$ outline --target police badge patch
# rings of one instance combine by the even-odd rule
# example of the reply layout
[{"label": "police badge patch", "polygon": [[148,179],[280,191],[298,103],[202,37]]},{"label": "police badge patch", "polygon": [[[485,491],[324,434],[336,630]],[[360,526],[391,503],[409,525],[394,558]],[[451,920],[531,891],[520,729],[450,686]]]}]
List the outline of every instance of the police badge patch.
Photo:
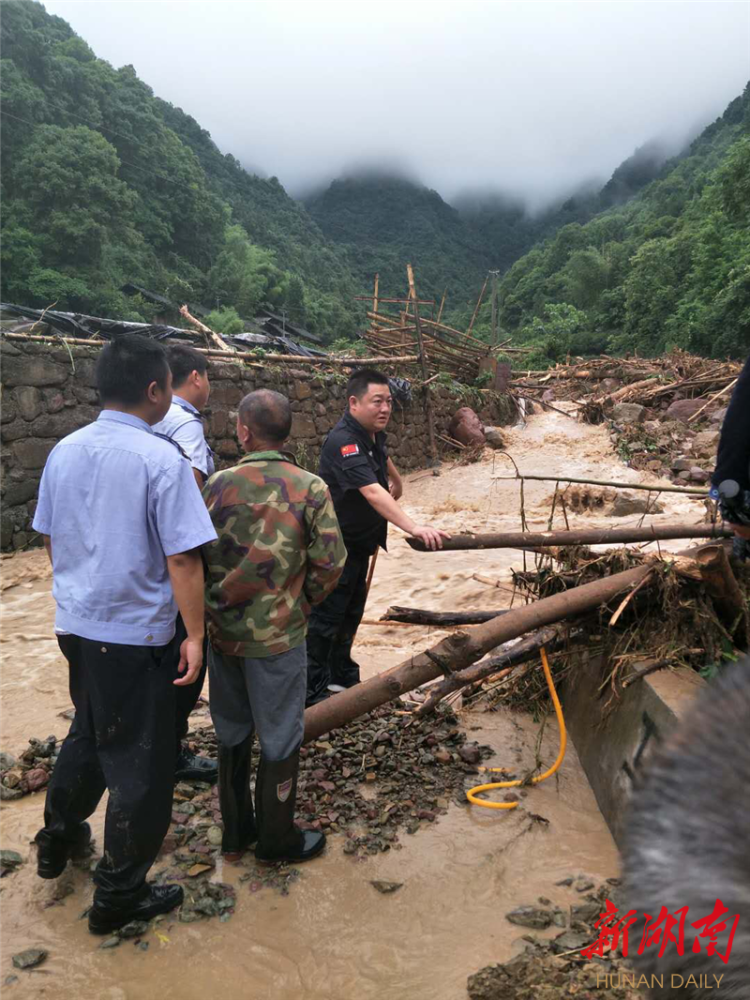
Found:
[{"label": "police badge patch", "polygon": [[289,779],[277,785],[277,797],[278,801],[283,803],[287,801],[291,792],[293,783],[293,779]]}]

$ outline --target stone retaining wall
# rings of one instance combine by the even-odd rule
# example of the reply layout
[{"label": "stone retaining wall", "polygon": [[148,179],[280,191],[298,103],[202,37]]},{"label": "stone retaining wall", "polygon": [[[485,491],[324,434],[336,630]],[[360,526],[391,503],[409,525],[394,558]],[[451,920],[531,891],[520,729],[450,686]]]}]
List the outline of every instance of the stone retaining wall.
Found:
[{"label": "stone retaining wall", "polygon": [[[0,351],[2,388],[1,433],[2,490],[1,547],[6,551],[38,543],[31,529],[39,481],[47,456],[58,440],[96,418],[99,410],[93,370],[100,348],[70,348],[39,343],[1,340]],[[316,374],[286,367],[250,367],[235,363],[211,362],[209,372],[212,389],[205,420],[208,438],[217,455],[219,468],[233,464],[240,454],[234,430],[237,405],[244,394],[258,388],[271,388],[291,398],[294,417],[290,446],[300,463],[315,471],[322,440],[343,413],[345,375]],[[390,453],[398,469],[406,471],[428,466],[429,446],[422,391],[415,390],[410,406],[395,405],[388,436]],[[515,411],[509,397],[475,392],[468,398],[444,386],[431,388],[436,430],[444,435],[454,411],[462,405],[473,405],[487,425],[508,423]]]}]

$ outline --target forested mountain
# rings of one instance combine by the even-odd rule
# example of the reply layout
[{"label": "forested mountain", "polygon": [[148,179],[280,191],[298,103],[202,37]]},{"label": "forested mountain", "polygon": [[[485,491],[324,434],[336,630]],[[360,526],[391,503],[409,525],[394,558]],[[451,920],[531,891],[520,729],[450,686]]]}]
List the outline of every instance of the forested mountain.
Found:
[{"label": "forested mountain", "polygon": [[405,265],[411,261],[418,270],[418,292],[421,297],[440,297],[447,287],[449,302],[453,305],[475,298],[493,259],[489,244],[474,233],[457,211],[446,203],[438,193],[412,181],[390,176],[362,176],[334,181],[325,191],[307,201],[309,212],[327,237],[346,247],[361,280],[370,288],[373,274],[379,271],[381,292],[387,295],[404,294],[407,288]]},{"label": "forested mountain", "polygon": [[[686,154],[665,164],[655,179],[629,202],[600,212],[584,224],[567,224],[516,262],[500,283],[501,326],[517,340],[538,344],[541,357],[554,358],[567,351],[606,350],[657,354],[674,345],[710,356],[745,355],[750,347],[750,84],[742,96],[731,102],[724,114],[693,142]],[[490,317],[485,306],[477,329],[488,333]]]},{"label": "forested mountain", "polygon": [[[371,176],[337,181],[304,205],[290,198],[276,178],[264,179],[245,171],[234,157],[222,154],[196,120],[155,96],[128,65],[117,70],[96,56],[68,24],[32,0],[2,0],[2,297],[13,302],[149,320],[156,308],[139,297],[129,298],[120,290],[127,283],[143,286],[174,301],[185,301],[224,311],[212,320],[219,329],[231,319],[231,308],[249,318],[262,302],[281,310],[331,341],[361,328],[365,309],[352,298],[371,289],[374,272],[381,272],[381,295],[406,291],[405,263],[415,264],[419,294],[438,298],[447,287],[449,321],[465,328],[488,269],[504,272],[500,290],[501,327],[516,339],[537,344],[539,362],[570,350],[660,351],[673,343],[706,354],[744,353],[750,346],[750,95],[749,89],[679,157],[664,162],[665,152],[651,143],[620,166],[602,190],[582,192],[536,218],[501,198],[462,201],[458,210],[422,185],[391,177]],[[479,336],[490,334],[489,295],[475,328]]]},{"label": "forested mountain", "polygon": [[377,270],[386,294],[405,291],[405,262],[412,261],[418,267],[420,296],[439,297],[447,287],[449,310],[453,315],[473,308],[487,270],[505,271],[535,244],[570,222],[584,223],[602,210],[626,201],[657,176],[667,157],[658,143],[650,143],[638,150],[618,168],[604,187],[579,193],[537,215],[531,215],[521,203],[496,195],[461,198],[453,208],[436,192],[416,182],[387,175],[360,176],[334,181],[326,190],[306,200],[309,211],[326,236],[346,248],[361,281],[368,285]]},{"label": "forested mountain", "polygon": [[119,289],[130,281],[172,298],[217,306],[232,306],[249,317],[263,300],[332,337],[354,333],[351,297],[359,291],[344,251],[328,242],[302,206],[288,196],[277,180],[249,175],[231,155],[224,156],[196,121],[155,96],[128,65],[118,70],[97,57],[67,23],[31,0],[5,0],[2,5],[2,94],[3,298],[31,305],[48,305],[131,318],[148,318],[153,309],[147,302],[125,298]]}]

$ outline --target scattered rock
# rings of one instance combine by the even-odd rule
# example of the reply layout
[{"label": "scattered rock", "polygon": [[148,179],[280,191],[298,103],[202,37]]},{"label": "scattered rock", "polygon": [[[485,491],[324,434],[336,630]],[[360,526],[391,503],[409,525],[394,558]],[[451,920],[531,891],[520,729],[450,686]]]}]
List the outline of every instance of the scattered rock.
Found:
[{"label": "scattered rock", "polygon": [[113,948],[119,946],[121,942],[121,938],[117,936],[114,936],[107,939],[100,944],[99,948],[103,950]]},{"label": "scattered rock", "polygon": [[694,453],[706,457],[713,457],[716,453],[720,436],[719,430],[709,430],[697,433],[693,441],[693,449]]},{"label": "scattered rock", "polygon": [[0,801],[11,801],[19,799],[24,796],[24,792],[19,788],[7,788],[4,784],[0,784]]},{"label": "scattered rock", "polygon": [[212,869],[213,865],[212,864],[198,863],[193,865],[188,869],[187,874],[190,877],[195,877]]},{"label": "scattered rock", "polygon": [[615,497],[610,510],[611,517],[622,517],[640,513],[654,514],[663,513],[664,507],[649,494],[645,492],[639,495],[626,491],[619,491]]},{"label": "scattered rock", "polygon": [[133,938],[140,937],[149,931],[149,922],[136,920],[130,922],[122,927],[118,932],[119,938]]},{"label": "scattered rock", "polygon": [[48,952],[43,949],[31,948],[18,953],[12,956],[12,962],[14,967],[20,969],[30,969],[39,966],[45,961],[48,956]]},{"label": "scattered rock", "polygon": [[713,412],[710,416],[710,421],[717,424],[721,425],[723,422],[727,412],[728,407],[723,407]]},{"label": "scattered rock", "polygon": [[549,910],[527,905],[519,907],[505,915],[508,921],[515,924],[536,929],[546,929],[553,923],[553,914]]},{"label": "scattered rock", "polygon": [[690,459],[684,456],[679,456],[671,462],[671,467],[674,472],[678,472],[689,471],[693,463]]},{"label": "scattered rock", "polygon": [[710,476],[708,472],[694,465],[690,470],[690,478],[692,482],[703,484],[709,481]]},{"label": "scattered rock", "polygon": [[573,883],[573,888],[580,893],[589,892],[595,888],[595,883],[591,880],[583,876],[579,876]]},{"label": "scattered rock", "polygon": [[3,980],[3,985],[7,987],[12,985],[19,981],[19,977],[13,974],[8,976]]},{"label": "scattered rock", "polygon": [[579,951],[584,948],[595,939],[596,935],[593,930],[589,933],[585,933],[577,931],[568,930],[554,939],[551,944],[552,950],[558,954],[570,951]]},{"label": "scattered rock", "polygon": [[459,748],[458,754],[462,761],[472,765],[479,764],[481,757],[479,749],[477,746],[464,746]]},{"label": "scattered rock", "polygon": [[403,886],[403,883],[379,880],[370,881],[370,883],[379,893],[388,894],[395,892]]},{"label": "scattered rock", "polygon": [[219,826],[215,825],[209,828],[206,835],[209,843],[213,846],[220,846],[222,842],[223,832]]},{"label": "scattered rock", "polygon": [[484,433],[487,445],[496,450],[500,450],[505,448],[505,441],[501,432],[498,428],[492,427],[484,427]]},{"label": "scattered rock", "polygon": [[705,401],[698,399],[680,399],[672,403],[666,411],[666,419],[680,422],[684,424],[688,423],[690,417],[698,411],[703,406]]},{"label": "scattered rock", "polygon": [[29,791],[36,791],[45,786],[49,779],[49,772],[42,768],[36,768],[26,772],[25,779]]},{"label": "scattered rock", "polygon": [[0,752],[0,772],[4,772],[13,768],[16,764],[16,758],[6,752]]},{"label": "scattered rock", "polygon": [[645,420],[647,413],[646,408],[640,404],[632,403],[618,403],[613,407],[612,414],[612,419],[617,423],[623,423],[628,424],[637,423],[641,423]]},{"label": "scattered rock", "polygon": [[15,871],[23,862],[23,858],[20,853],[12,850],[0,850],[0,867],[4,873],[6,871]]}]

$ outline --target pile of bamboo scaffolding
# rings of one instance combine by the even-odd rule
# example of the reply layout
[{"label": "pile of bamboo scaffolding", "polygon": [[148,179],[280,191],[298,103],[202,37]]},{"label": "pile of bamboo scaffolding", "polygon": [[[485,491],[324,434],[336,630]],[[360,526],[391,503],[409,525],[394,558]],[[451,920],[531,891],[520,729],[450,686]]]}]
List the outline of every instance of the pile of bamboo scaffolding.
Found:
[{"label": "pile of bamboo scaffolding", "polygon": [[[381,297],[379,293],[379,275],[375,274],[373,296],[359,296],[358,299],[370,302],[372,307],[366,312],[370,323],[363,337],[374,351],[385,356],[398,356],[418,354],[423,351],[427,369],[430,374],[445,372],[466,383],[474,381],[482,369],[482,361],[491,358],[495,352],[524,354],[528,349],[511,347],[509,339],[494,347],[472,336],[472,331],[486,287],[486,280],[479,297],[468,329],[465,333],[442,322],[446,298],[445,292],[435,315],[436,300],[415,300],[412,294],[406,299]],[[393,310],[394,305],[401,308],[397,311]]]}]

